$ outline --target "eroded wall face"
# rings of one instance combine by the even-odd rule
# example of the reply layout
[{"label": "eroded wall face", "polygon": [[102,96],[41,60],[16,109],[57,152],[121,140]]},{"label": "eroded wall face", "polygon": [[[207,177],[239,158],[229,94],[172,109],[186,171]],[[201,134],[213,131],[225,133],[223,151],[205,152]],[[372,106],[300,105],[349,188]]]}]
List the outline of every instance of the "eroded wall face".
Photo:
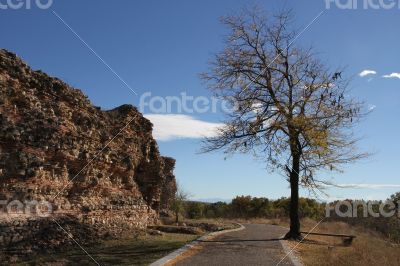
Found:
[{"label": "eroded wall face", "polygon": [[[104,111],[92,105],[85,95],[79,90],[73,88],[56,78],[51,77],[39,71],[34,71],[15,55],[4,50],[0,50],[0,201],[9,203],[13,201],[28,202],[50,202],[52,211],[50,217],[67,221],[70,219],[85,226],[103,228],[135,228],[145,228],[148,224],[156,223],[161,209],[168,208],[171,197],[175,194],[176,186],[173,171],[175,161],[171,158],[161,156],[156,142],[152,136],[152,125],[134,106],[124,105],[109,111]],[[38,217],[16,207],[0,213],[0,226],[11,229],[0,230],[0,245],[21,240],[36,231],[27,234],[24,227],[32,223],[39,231],[49,218]],[[15,238],[7,234],[11,230],[18,231]]]}]

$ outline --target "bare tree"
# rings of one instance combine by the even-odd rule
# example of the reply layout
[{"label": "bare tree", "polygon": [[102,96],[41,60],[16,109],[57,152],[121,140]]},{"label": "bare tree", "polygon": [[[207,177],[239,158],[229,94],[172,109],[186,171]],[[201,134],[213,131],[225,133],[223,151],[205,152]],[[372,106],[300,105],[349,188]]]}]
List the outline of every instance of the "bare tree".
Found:
[{"label": "bare tree", "polygon": [[190,194],[183,189],[178,183],[177,185],[177,190],[174,197],[171,208],[175,215],[175,223],[179,223],[179,215],[184,211],[185,207],[185,202],[189,199],[190,195]]},{"label": "bare tree", "polygon": [[267,161],[269,170],[278,170],[285,175],[290,184],[291,191],[290,220],[290,230],[285,237],[296,239],[300,238],[300,224],[298,212],[299,184],[315,190],[321,185],[315,175],[319,170],[340,171],[340,166],[368,156],[357,151],[355,145],[357,141],[351,130],[352,126],[366,114],[363,104],[350,97],[348,93],[349,80],[342,77],[342,70],[333,71],[314,55],[312,48],[306,49],[293,45],[298,33],[291,29],[291,13],[286,11],[268,18],[261,12],[254,10],[246,10],[239,15],[223,17],[221,22],[229,28],[229,33],[225,40],[225,48],[217,54],[210,63],[210,71],[201,75],[208,86],[217,96],[229,101],[236,105],[232,112],[228,114],[224,126],[219,129],[217,136],[206,139],[203,151],[208,152],[222,149],[227,153],[241,152],[246,153],[251,152]]}]

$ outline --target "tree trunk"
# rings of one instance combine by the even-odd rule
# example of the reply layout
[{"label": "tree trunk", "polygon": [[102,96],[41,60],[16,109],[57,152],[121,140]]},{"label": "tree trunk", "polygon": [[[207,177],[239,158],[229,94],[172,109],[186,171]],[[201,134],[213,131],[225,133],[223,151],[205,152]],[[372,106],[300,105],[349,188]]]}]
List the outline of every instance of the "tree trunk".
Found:
[{"label": "tree trunk", "polygon": [[179,223],[179,212],[175,212],[175,223]]},{"label": "tree trunk", "polygon": [[290,175],[290,185],[291,189],[290,206],[290,230],[285,236],[285,238],[290,239],[300,239],[301,236],[300,231],[299,208],[299,183],[300,161],[300,155],[294,155],[293,158],[292,167]]}]

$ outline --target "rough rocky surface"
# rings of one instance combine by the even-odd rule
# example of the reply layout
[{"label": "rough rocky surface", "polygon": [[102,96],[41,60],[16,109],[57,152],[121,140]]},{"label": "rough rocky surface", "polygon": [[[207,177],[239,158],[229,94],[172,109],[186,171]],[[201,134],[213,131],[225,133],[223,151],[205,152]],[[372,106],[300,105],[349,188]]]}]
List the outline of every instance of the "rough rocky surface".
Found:
[{"label": "rough rocky surface", "polygon": [[[39,233],[44,228],[56,228],[51,220],[55,217],[61,222],[65,217],[67,224],[72,218],[86,230],[110,228],[113,232],[121,231],[125,228],[143,228],[157,222],[159,214],[167,209],[170,201],[176,190],[175,178],[173,174],[175,159],[160,156],[156,141],[152,138],[152,124],[133,106],[125,105],[106,111],[94,106],[80,90],[71,87],[59,79],[51,77],[40,71],[34,71],[16,55],[4,50],[0,50],[0,200],[11,201],[46,201],[51,203],[52,214],[47,218],[38,217],[19,208],[9,208],[8,213],[3,210],[0,214],[1,225],[0,236],[0,245],[8,245]],[[11,228],[21,230],[17,238],[10,237],[3,229],[11,223]],[[24,223],[34,223],[34,232],[24,233]],[[16,219],[23,220],[17,227],[12,224]],[[33,213],[39,211],[33,207]],[[55,240],[64,243],[62,239]]]}]

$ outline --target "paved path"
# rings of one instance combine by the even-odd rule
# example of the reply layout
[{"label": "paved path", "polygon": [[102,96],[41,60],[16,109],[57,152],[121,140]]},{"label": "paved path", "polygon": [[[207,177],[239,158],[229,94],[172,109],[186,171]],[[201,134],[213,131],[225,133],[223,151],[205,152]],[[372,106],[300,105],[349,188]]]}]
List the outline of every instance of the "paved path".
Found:
[{"label": "paved path", "polygon": [[[285,255],[279,239],[286,231],[284,228],[272,225],[252,224],[245,224],[245,229],[240,231],[227,233],[210,240],[201,243],[201,248],[199,252],[191,256],[179,261],[173,265],[182,266],[197,266],[201,265],[212,266],[212,265],[219,266],[227,265],[232,266],[238,265],[239,266],[267,265],[276,266]],[[288,257],[278,265],[293,265]]]}]

